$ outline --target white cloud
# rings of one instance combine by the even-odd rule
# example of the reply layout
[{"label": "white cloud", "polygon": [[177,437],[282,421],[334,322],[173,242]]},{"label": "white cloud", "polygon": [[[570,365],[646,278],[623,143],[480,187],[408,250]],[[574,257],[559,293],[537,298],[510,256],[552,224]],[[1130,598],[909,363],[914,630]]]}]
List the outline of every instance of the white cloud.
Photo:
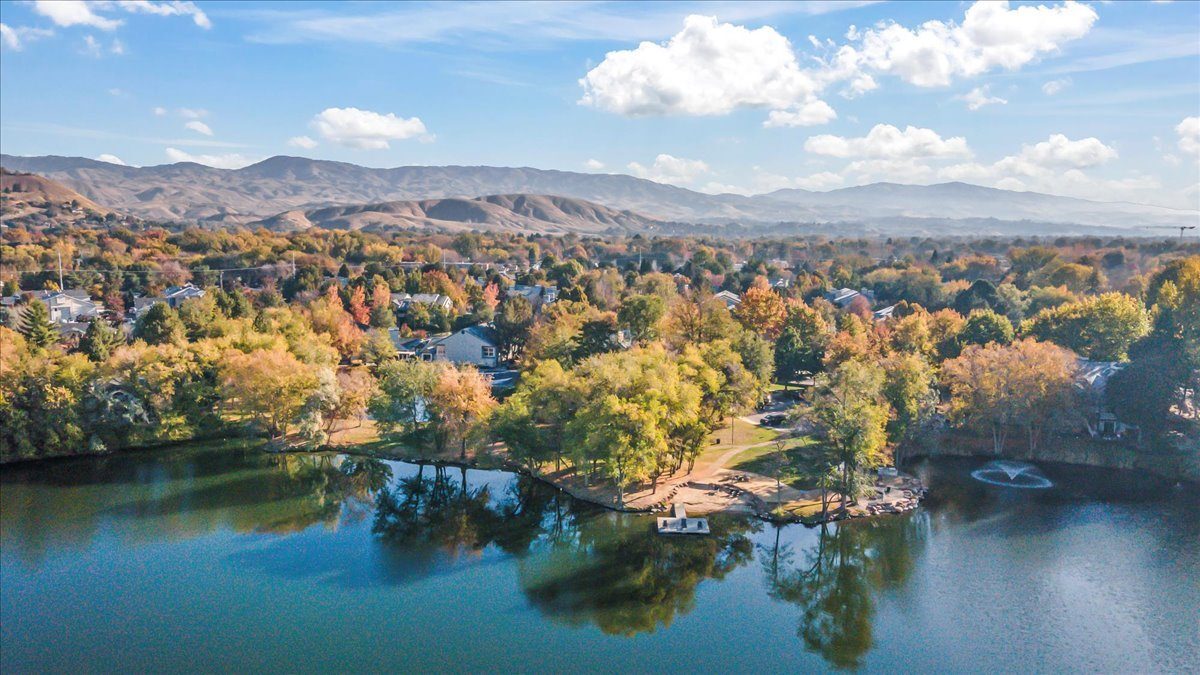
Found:
[{"label": "white cloud", "polygon": [[1024,146],[1019,159],[1044,167],[1060,167],[1085,168],[1105,163],[1118,157],[1117,151],[1093,137],[1072,141],[1062,134],[1053,134],[1047,140],[1031,146]]},{"label": "white cloud", "polygon": [[1200,117],[1192,116],[1184,119],[1174,128],[1179,137],[1178,146],[1183,152],[1200,156]]},{"label": "white cloud", "polygon": [[55,24],[62,27],[67,27],[79,25],[87,26],[106,31],[112,31],[123,23],[118,19],[111,19],[95,14],[92,10],[92,4],[79,0],[36,0],[33,5],[34,12],[48,18]]},{"label": "white cloud", "polygon": [[13,27],[0,22],[0,43],[4,48],[19,52],[28,43],[54,34],[53,30],[31,27]]},{"label": "white cloud", "polygon": [[389,149],[389,141],[427,136],[426,127],[418,117],[401,118],[392,113],[382,114],[376,112],[350,107],[348,108],[327,108],[312,119],[311,126],[325,139],[338,144],[359,149]]},{"label": "white cloud", "polygon": [[773,126],[815,123],[814,118],[833,119],[833,109],[815,98],[817,84],[810,75],[801,69],[789,41],[769,26],[753,29],[717,21],[715,17],[693,15],[686,18],[682,30],[665,43],[643,42],[635,49],[610,52],[579,81],[584,91],[579,103],[629,116],[675,114],[705,116],[726,114],[742,108],[766,108],[777,111],[794,110],[794,117],[777,117]]},{"label": "white cloud", "polygon": [[651,166],[647,167],[637,162],[628,163],[628,168],[635,176],[656,182],[672,184],[690,184],[702,175],[709,172],[709,166],[704,161],[679,158],[666,154],[659,154]]},{"label": "white cloud", "polygon": [[167,110],[161,106],[156,106],[152,111],[154,115],[159,116],[164,116],[167,114]]},{"label": "white cloud", "polygon": [[1007,100],[1002,98],[989,95],[988,86],[984,85],[973,89],[968,93],[958,97],[961,100],[965,101],[969,110],[974,111],[991,104],[1008,104]]},{"label": "white cloud", "polygon": [[123,24],[123,20],[104,16],[93,10],[110,10],[115,9],[130,13],[140,13],[161,16],[191,16],[196,25],[206,29],[211,27],[211,20],[191,1],[173,0],[166,2],[154,2],[147,0],[105,0],[93,2],[85,2],[81,0],[35,0],[32,7],[36,13],[48,18],[55,24],[62,27],[79,26],[87,26],[106,31],[112,31]]},{"label": "white cloud", "polygon": [[84,46],[82,50],[83,54],[97,58],[99,58],[102,54],[103,50],[97,39],[91,35],[84,36]]},{"label": "white cloud", "polygon": [[1045,82],[1041,88],[1044,94],[1048,96],[1053,96],[1060,92],[1072,83],[1071,82],[1070,78],[1063,78]]},{"label": "white cloud", "polygon": [[311,149],[317,146],[318,142],[310,137],[303,135],[290,138],[287,143],[290,147],[296,147],[304,149]]},{"label": "white cloud", "polygon": [[994,2],[980,1],[967,9],[962,23],[927,21],[914,30],[892,23],[847,35],[858,34],[859,47],[849,47],[843,58],[867,69],[894,75],[911,84],[922,87],[947,86],[957,77],[970,77],[998,68],[1016,70],[1043,54],[1057,51],[1061,45],[1086,35],[1098,17],[1094,9],[1084,4],[1070,2],[1054,7],[1025,5],[1012,9],[1007,1]]},{"label": "white cloud", "polygon": [[964,157],[972,155],[964,137],[943,138],[936,132],[930,129],[907,126],[903,131],[892,125],[876,124],[865,137],[849,138],[831,135],[821,135],[810,137],[803,146],[806,151],[816,154],[842,158],[895,159]]},{"label": "white cloud", "polygon": [[124,43],[119,39],[114,39],[112,43],[110,48],[110,52],[115,55],[123,55],[127,52]]},{"label": "white cloud", "polygon": [[768,128],[777,127],[791,127],[812,126],[825,124],[837,118],[836,111],[824,101],[818,99],[814,99],[789,110],[773,110],[768,114],[768,118],[763,122],[763,126]]},{"label": "white cloud", "polygon": [[205,117],[209,114],[207,110],[200,108],[188,108],[184,107],[178,109],[177,112],[180,116],[186,119],[199,119]]},{"label": "white cloud", "polygon": [[597,159],[588,159],[584,164],[585,168],[590,170],[595,171],[601,170],[605,168],[605,164]]},{"label": "white cloud", "polygon": [[211,155],[207,154],[195,155],[171,147],[167,147],[165,151],[168,158],[171,162],[190,162],[223,169],[235,169],[245,167],[260,160],[234,153],[219,155]]},{"label": "white cloud", "polygon": [[121,9],[133,13],[145,13],[160,16],[191,16],[196,26],[206,29],[212,28],[211,22],[204,12],[197,7],[194,3],[189,1],[151,2],[144,0],[122,0],[116,3]]},{"label": "white cloud", "polygon": [[108,93],[112,96],[117,97],[122,97],[127,95],[128,93],[122,89],[116,87],[108,89]]},{"label": "white cloud", "polygon": [[114,155],[105,153],[97,156],[96,160],[112,164],[123,166],[127,166],[126,162]]},{"label": "white cloud", "polygon": [[198,120],[193,120],[186,123],[184,126],[188,129],[207,136],[214,136],[213,132],[208,125]]},{"label": "white cloud", "polygon": [[832,172],[827,171],[812,174],[808,176],[795,179],[795,185],[803,189],[810,190],[826,190],[844,184],[845,180],[842,175]]}]

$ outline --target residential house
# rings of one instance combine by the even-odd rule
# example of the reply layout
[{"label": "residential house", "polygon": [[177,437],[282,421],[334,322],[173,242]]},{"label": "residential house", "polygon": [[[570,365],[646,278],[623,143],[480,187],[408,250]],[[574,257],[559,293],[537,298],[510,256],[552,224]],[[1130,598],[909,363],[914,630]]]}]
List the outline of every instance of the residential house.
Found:
[{"label": "residential house", "polygon": [[1139,431],[1137,426],[1124,423],[1120,420],[1116,411],[1112,410],[1107,403],[1105,393],[1109,379],[1125,367],[1125,363],[1094,361],[1081,357],[1077,359],[1078,371],[1077,387],[1083,392],[1087,405],[1087,415],[1085,421],[1085,427],[1091,437],[1097,438],[1116,439],[1131,433],[1135,434]]},{"label": "residential house", "polygon": [[[49,312],[49,318],[52,323],[63,324],[84,322],[97,318],[104,310],[103,304],[92,300],[87,292],[82,290],[57,291],[43,290],[25,293],[24,297],[29,300],[37,299],[45,304]],[[13,322],[17,321],[22,310],[18,295],[3,300],[4,307],[11,308]]]},{"label": "residential house", "polygon": [[741,304],[741,299],[739,295],[727,290],[723,290],[715,294],[714,293],[714,298],[724,303],[727,309],[731,311]]},{"label": "residential house", "polygon": [[833,304],[840,309],[844,309],[850,305],[855,299],[861,296],[865,298],[872,307],[875,303],[875,297],[873,292],[867,289],[863,289],[859,291],[847,288],[842,288],[826,292],[822,295],[826,300]]},{"label": "residential house", "polygon": [[529,301],[534,313],[539,313],[545,305],[551,304],[557,300],[557,287],[544,285],[514,285],[506,291],[507,294],[524,297]]},{"label": "residential house", "polygon": [[182,286],[174,286],[167,288],[162,297],[163,301],[167,303],[172,309],[178,309],[181,304],[187,300],[195,298],[201,298],[205,296],[206,291],[189,283]]},{"label": "residential house", "polygon": [[882,322],[893,318],[895,308],[895,304],[873,311],[873,317],[875,322]]},{"label": "residential house", "polygon": [[447,361],[457,364],[470,364],[480,368],[493,368],[499,366],[499,338],[494,328],[484,323],[462,329],[447,336],[431,340],[422,348],[421,357],[426,360]]},{"label": "residential house", "polygon": [[430,309],[437,308],[449,312],[453,307],[453,302],[451,298],[440,294],[420,293],[411,295],[407,293],[392,293],[391,298],[397,312],[402,316],[406,315],[408,311],[413,304],[427,305]]}]

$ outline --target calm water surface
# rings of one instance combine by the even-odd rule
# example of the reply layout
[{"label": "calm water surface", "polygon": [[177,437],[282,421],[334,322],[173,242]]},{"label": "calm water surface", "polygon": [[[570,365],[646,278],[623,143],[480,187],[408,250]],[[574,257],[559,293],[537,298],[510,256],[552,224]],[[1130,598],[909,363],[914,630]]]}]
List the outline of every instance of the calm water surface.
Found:
[{"label": "calm water surface", "polygon": [[983,485],[968,478],[981,461],[918,465],[937,497],[912,514],[825,528],[777,527],[740,519],[715,519],[713,537],[684,540],[657,537],[648,518],[621,516],[579,504],[528,480],[497,472],[465,471],[336,456],[271,456],[249,448],[196,447],[6,469],[0,472],[0,664],[4,673],[43,671],[396,671],[787,671],[916,669],[939,672],[1196,672],[1200,662],[1200,498],[1185,488],[1151,489],[1108,474],[1045,468],[1056,488],[1024,491]]}]

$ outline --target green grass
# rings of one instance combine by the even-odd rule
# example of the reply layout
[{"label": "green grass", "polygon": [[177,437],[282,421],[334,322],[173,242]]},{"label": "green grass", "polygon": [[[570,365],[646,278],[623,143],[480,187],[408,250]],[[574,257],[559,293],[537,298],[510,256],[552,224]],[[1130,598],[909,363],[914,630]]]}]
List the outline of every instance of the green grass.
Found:
[{"label": "green grass", "polygon": [[[749,449],[737,456],[729,469],[752,472],[767,476],[774,476],[778,450],[775,444]],[[783,482],[798,489],[807,489],[811,487],[807,478],[799,468],[802,464],[801,457],[804,449],[816,442],[810,435],[794,439],[789,439],[784,453],[786,461],[782,476]]]},{"label": "green grass", "polygon": [[719,442],[719,446],[726,449],[731,446],[750,445],[769,441],[779,436],[780,432],[774,429],[751,424],[737,418],[732,436],[728,425],[710,434],[709,439],[710,445]]}]

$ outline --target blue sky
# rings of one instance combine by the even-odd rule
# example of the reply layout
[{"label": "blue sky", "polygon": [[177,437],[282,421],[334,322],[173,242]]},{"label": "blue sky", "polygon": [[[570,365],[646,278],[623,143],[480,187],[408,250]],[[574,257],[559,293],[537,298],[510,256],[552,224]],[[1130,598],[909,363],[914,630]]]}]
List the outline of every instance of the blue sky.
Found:
[{"label": "blue sky", "polygon": [[189,159],[234,168],[280,153],[383,167],[416,164],[476,164],[627,173],[705,191],[761,192],[786,187],[829,189],[876,181],[929,183],[953,181],[1200,209],[1200,3],[711,3],[385,4],[125,2],[91,3],[0,2],[0,147],[5,153],[79,155],[145,166]]}]

